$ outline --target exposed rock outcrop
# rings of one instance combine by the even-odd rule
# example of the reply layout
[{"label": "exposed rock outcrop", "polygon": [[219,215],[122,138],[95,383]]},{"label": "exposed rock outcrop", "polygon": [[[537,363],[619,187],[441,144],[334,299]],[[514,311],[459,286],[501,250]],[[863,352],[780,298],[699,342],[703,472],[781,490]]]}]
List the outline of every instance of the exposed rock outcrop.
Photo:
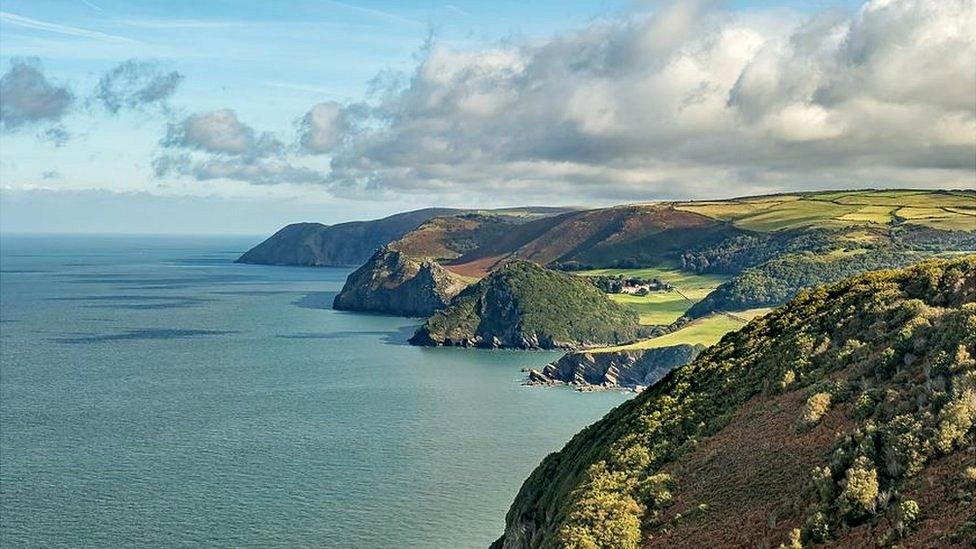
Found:
[{"label": "exposed rock outcrop", "polygon": [[539,349],[600,347],[636,340],[641,331],[636,313],[612,301],[593,285],[577,277],[546,269],[527,261],[512,261],[459,294],[447,308],[432,315],[409,341],[416,345]]},{"label": "exposed rock outcrop", "polygon": [[627,388],[639,391],[653,385],[673,369],[688,363],[694,359],[703,347],[699,345],[682,344],[658,348],[596,353],[583,351],[568,353],[558,360],[547,365],[541,370],[529,370],[526,383],[530,385],[570,384],[581,390],[587,390],[599,388]]},{"label": "exposed rock outcrop", "polygon": [[428,316],[445,307],[451,299],[465,288],[466,283],[433,261],[412,258],[390,246],[385,246],[379,250],[362,266],[350,275],[341,291],[334,300],[333,308],[339,310],[376,312],[401,316]]}]

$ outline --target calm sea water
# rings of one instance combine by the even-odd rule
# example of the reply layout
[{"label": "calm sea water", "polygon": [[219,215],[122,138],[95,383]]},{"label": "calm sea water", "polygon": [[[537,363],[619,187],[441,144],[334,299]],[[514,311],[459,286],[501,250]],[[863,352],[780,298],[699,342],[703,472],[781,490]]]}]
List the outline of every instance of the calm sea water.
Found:
[{"label": "calm sea water", "polygon": [[5,547],[146,547],[175,546],[296,547],[483,547],[501,533],[505,511],[524,478],[547,453],[559,449],[577,430],[600,417],[628,396],[612,392],[581,394],[566,390],[521,387],[521,367],[539,367],[556,356],[548,353],[415,348],[405,344],[416,320],[336,312],[328,308],[349,270],[247,266],[230,263],[255,239],[200,237],[4,237],[0,238],[0,542]]}]

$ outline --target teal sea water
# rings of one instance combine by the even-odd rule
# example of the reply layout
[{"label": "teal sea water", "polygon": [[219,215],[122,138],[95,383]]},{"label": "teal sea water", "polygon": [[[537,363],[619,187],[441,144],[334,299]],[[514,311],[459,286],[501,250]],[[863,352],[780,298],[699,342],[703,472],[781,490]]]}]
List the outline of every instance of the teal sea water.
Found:
[{"label": "teal sea water", "polygon": [[234,265],[231,260],[256,241],[249,238],[3,236],[0,240],[0,540],[2,547],[484,547],[502,532],[505,511],[525,477],[546,454],[560,448],[574,433],[628,398],[615,392],[581,394],[568,390],[521,387],[521,367],[539,367],[557,356],[549,353],[416,348],[406,345],[416,320],[336,312],[328,308],[349,270]]}]

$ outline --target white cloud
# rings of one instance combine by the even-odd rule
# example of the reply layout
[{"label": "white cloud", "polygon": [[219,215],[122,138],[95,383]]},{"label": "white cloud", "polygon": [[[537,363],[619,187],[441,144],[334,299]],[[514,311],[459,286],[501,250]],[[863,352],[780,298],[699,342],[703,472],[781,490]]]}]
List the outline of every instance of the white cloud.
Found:
[{"label": "white cloud", "polygon": [[331,152],[330,182],[336,192],[447,193],[489,195],[503,190],[524,197],[555,197],[554,189],[573,197],[635,199],[665,193],[704,196],[777,189],[878,185],[973,186],[976,136],[976,4],[968,0],[874,0],[849,16],[818,14],[807,21],[721,12],[695,2],[679,2],[654,14],[603,21],[547,41],[461,52],[434,44],[405,84],[390,86],[369,109],[316,106],[305,118],[307,131],[301,140],[311,152]]},{"label": "white cloud", "polygon": [[44,75],[37,60],[14,59],[9,70],[0,79],[0,122],[4,129],[11,129],[23,125],[41,122],[57,122],[68,112],[74,100],[74,95],[68,87],[54,83]]},{"label": "white cloud", "polygon": [[204,151],[212,153],[258,157],[264,157],[279,154],[283,148],[283,144],[268,132],[258,133],[250,126],[240,121],[234,110],[225,108],[207,112],[190,115],[180,122],[169,126],[166,135],[163,139],[163,145],[169,147],[179,147]]},{"label": "white cloud", "polygon": [[240,120],[234,110],[227,109],[218,110],[190,115],[180,122],[170,125],[161,143],[163,147],[175,152],[160,154],[152,162],[154,175],[158,178],[172,175],[190,177],[198,181],[223,180],[241,181],[257,185],[298,184],[324,183],[324,176],[313,169],[292,165],[287,156],[284,144],[269,132],[258,132]]},{"label": "white cloud", "polygon": [[338,145],[344,136],[351,128],[345,112],[340,104],[333,101],[315,104],[298,122],[299,130],[299,142],[303,149],[312,154],[323,154],[329,152]]}]

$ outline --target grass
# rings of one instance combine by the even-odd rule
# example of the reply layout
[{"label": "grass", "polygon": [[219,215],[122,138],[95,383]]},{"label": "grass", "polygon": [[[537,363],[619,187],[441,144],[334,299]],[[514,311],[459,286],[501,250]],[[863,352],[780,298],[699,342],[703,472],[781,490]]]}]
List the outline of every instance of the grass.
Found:
[{"label": "grass", "polygon": [[676,208],[733,223],[743,229],[767,232],[810,226],[837,227],[868,223],[886,225],[897,223],[899,218],[907,222],[941,229],[956,230],[976,230],[976,221],[972,218],[976,209],[976,194],[964,191],[942,192],[915,190],[889,190],[885,191],[844,191],[806,194],[801,196],[776,196],[724,201],[677,203]]},{"label": "grass", "polygon": [[677,292],[654,292],[644,296],[639,296],[624,294],[610,294],[610,299],[635,311],[639,314],[639,322],[643,325],[667,325],[672,323],[683,315],[686,310],[692,305],[705,297],[709,291],[708,289],[697,289],[681,292],[691,299],[687,299]]},{"label": "grass", "polygon": [[749,321],[772,310],[768,308],[760,308],[738,312],[733,315],[718,313],[696,320],[676,331],[659,337],[640,341],[625,345],[591,350],[587,352],[608,352],[656,348],[682,344],[701,344],[707,346],[715,344],[727,333],[740,329]]},{"label": "grass", "polygon": [[888,224],[892,222],[893,218],[892,214],[895,208],[894,206],[865,206],[852,213],[849,213],[839,217],[838,220],[846,221],[867,222],[882,224]]},{"label": "grass", "polygon": [[728,276],[711,274],[703,275],[667,268],[642,268],[638,269],[602,269],[577,272],[582,276],[593,276],[604,275],[611,276],[622,275],[626,277],[657,278],[670,284],[680,291],[652,292],[645,296],[639,296],[624,294],[613,294],[609,296],[612,300],[637,312],[640,318],[639,322],[643,325],[668,325],[680,318],[687,309],[702,299],[712,290],[730,278]]},{"label": "grass", "polygon": [[858,208],[854,206],[842,205],[827,201],[805,199],[777,205],[769,209],[739,218],[735,222],[736,226],[746,229],[767,232],[814,225],[855,212]]}]

